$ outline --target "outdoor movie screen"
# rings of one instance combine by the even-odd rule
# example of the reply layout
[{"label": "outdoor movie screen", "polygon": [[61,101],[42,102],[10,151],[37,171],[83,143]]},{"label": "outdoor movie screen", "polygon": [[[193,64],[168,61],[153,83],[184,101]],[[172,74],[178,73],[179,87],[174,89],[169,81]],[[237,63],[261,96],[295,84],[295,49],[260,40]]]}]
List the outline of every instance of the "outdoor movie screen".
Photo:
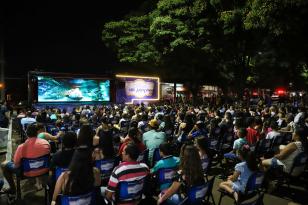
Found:
[{"label": "outdoor movie screen", "polygon": [[110,80],[102,79],[95,79],[73,78],[62,78],[46,76],[38,76],[38,102],[97,102],[110,101]]}]

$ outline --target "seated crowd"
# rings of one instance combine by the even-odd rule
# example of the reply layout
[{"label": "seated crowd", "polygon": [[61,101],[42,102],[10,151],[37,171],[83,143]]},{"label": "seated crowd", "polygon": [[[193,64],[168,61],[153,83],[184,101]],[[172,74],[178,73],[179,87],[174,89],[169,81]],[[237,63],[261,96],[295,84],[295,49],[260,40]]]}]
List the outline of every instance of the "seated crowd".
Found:
[{"label": "seated crowd", "polygon": [[[216,174],[211,174],[211,168],[217,165],[224,169],[219,175],[225,180],[219,184],[219,191],[231,196],[237,202],[244,195],[251,177],[255,173],[267,173],[279,168],[285,173],[299,176],[305,169],[294,170],[294,162],[299,156],[303,156],[304,162],[307,166],[308,145],[307,140],[308,134],[308,117],[304,108],[299,108],[296,112],[288,107],[277,106],[253,108],[237,107],[225,105],[218,107],[180,105],[119,105],[95,107],[85,106],[73,109],[71,113],[64,109],[50,109],[22,111],[17,117],[21,132],[25,132],[26,138],[18,147],[14,155],[13,161],[6,161],[1,163],[2,172],[10,187],[1,190],[8,195],[9,201],[14,201],[17,190],[13,175],[23,175],[27,177],[40,176],[44,174],[49,175],[48,183],[50,200],[51,205],[64,203],[64,197],[78,197],[70,200],[81,200],[80,204],[107,204],[113,202],[117,204],[138,204],[145,200],[153,200],[158,204],[178,204],[184,200],[188,200],[187,204],[201,204],[197,199],[192,203],[191,194],[193,187],[203,187],[209,185],[209,193],[204,190],[201,201],[210,200],[212,190],[209,184],[214,180]],[[37,168],[24,168],[24,158],[33,160],[48,155],[50,160],[47,167]],[[37,177],[34,184],[37,190],[42,189],[43,180]],[[0,187],[4,184],[0,181]]]}]

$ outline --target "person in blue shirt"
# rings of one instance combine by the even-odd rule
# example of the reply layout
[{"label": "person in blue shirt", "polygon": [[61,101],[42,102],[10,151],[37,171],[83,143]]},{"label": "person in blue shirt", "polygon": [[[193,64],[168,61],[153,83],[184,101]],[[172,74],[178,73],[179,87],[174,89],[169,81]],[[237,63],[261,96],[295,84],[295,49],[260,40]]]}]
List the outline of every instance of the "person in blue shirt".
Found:
[{"label": "person in blue shirt", "polygon": [[233,175],[230,175],[226,181],[220,183],[219,187],[224,190],[233,195],[235,200],[237,201],[238,199],[238,194],[239,192],[244,193],[249,176],[258,170],[258,166],[255,154],[251,151],[250,150],[248,145],[244,145],[239,151],[239,158],[243,161],[237,164],[236,163],[235,169]]},{"label": "person in blue shirt", "polygon": [[207,136],[207,132],[205,127],[205,123],[201,121],[197,121],[193,128],[189,133],[188,135],[188,139],[194,138],[192,139],[194,139],[200,136]]},{"label": "person in blue shirt", "polygon": [[[163,168],[171,168],[175,170],[174,174],[178,168],[180,161],[178,157],[176,157],[172,156],[172,148],[170,144],[166,142],[165,142],[161,144],[160,144],[159,148],[160,154],[162,158],[163,159],[159,160],[151,170],[151,171],[152,174],[156,174],[158,171],[159,170]],[[160,190],[162,191],[170,187],[172,183],[171,182],[169,183],[160,184]],[[173,176],[169,176],[172,177],[173,179]]]},{"label": "person in blue shirt", "polygon": [[240,128],[237,132],[238,139],[236,139],[233,143],[233,150],[228,153],[224,154],[224,158],[233,160],[237,160],[238,158],[238,153],[237,153],[242,147],[244,145],[248,144],[247,139],[246,141],[247,130],[244,128]]}]

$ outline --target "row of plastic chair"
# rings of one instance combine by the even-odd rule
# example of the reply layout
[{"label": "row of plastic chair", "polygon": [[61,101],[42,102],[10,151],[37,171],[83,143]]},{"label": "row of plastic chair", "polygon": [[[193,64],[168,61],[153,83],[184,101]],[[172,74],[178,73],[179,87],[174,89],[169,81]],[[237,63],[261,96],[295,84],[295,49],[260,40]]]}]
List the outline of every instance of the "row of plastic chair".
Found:
[{"label": "row of plastic chair", "polygon": [[287,144],[290,140],[288,135],[279,135],[272,139],[268,139],[264,138],[259,140],[255,145],[251,146],[253,150],[254,151],[255,151],[257,157],[261,157],[265,156],[266,158],[270,157],[279,151],[279,146]]},{"label": "row of plastic chair", "polygon": [[293,181],[299,180],[301,175],[305,172],[305,170],[307,167],[308,160],[308,156],[307,153],[303,152],[301,152],[295,157],[293,161],[292,166],[289,172],[285,172],[283,166],[278,166],[278,167],[273,169],[273,168],[269,170],[270,174],[275,173],[277,174],[273,176],[273,180],[277,180],[277,184],[278,188],[280,186],[287,185],[288,189],[290,189],[290,186]]},{"label": "row of plastic chair", "polygon": [[[212,189],[215,177],[211,178],[206,184],[195,187],[191,187],[188,191],[187,196],[181,204],[202,204],[207,196],[207,201],[212,197],[213,204],[215,203],[212,194]],[[17,175],[17,187],[18,199],[21,199],[20,185],[20,181],[30,177],[25,177],[24,174],[33,170],[37,170],[41,169],[46,170],[41,176],[47,175],[49,168],[49,155],[48,155],[33,159],[23,159],[22,161],[23,175]],[[121,182],[119,185],[119,191],[116,196],[116,200],[121,201],[129,199],[141,199],[143,188],[145,183],[145,179],[141,179],[133,182]],[[64,196],[60,196],[63,205],[70,201],[82,201],[88,203],[93,196],[93,195],[89,193],[84,195],[76,197]],[[249,187],[253,187],[256,188],[256,183],[261,181],[258,174],[251,176],[247,185],[246,192],[248,193],[253,189]],[[44,186],[45,190],[45,202],[47,205],[48,199],[47,188],[48,187]],[[106,170],[109,175],[109,168],[115,165],[107,165],[101,170]],[[100,168],[102,168],[102,163],[99,164]],[[57,171],[56,176],[61,174]],[[170,178],[165,177],[165,179],[170,180]],[[110,160],[106,162],[110,164]],[[163,180],[162,183],[166,183]]]}]

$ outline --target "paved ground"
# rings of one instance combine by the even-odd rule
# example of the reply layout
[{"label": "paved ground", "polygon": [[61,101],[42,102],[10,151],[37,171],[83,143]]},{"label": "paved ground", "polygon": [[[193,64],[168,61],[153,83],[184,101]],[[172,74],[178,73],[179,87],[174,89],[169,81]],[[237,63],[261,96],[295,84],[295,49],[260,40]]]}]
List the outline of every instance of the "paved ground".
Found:
[{"label": "paved ground", "polygon": [[[295,186],[293,186],[288,191],[287,187],[282,187],[271,192],[271,194],[265,194],[264,201],[264,205],[287,205],[291,202],[294,201],[300,204],[308,205],[308,191],[307,187],[308,183],[306,177],[305,180]],[[29,185],[27,184],[22,185],[22,189],[24,201],[18,204],[35,205],[40,205],[44,204],[44,191],[38,191],[33,190],[33,186]],[[213,193],[215,200],[216,205],[219,200],[219,193],[217,190],[218,185],[221,181],[221,179],[216,178],[214,184]],[[12,141],[13,147],[14,151],[19,142],[18,134],[15,132],[13,132],[13,137]],[[234,204],[228,197],[224,197],[221,204],[225,205]],[[7,205],[6,196],[2,195],[0,198],[0,205]],[[4,161],[5,156],[0,156],[0,162]],[[0,177],[2,177],[2,174],[0,170]]]}]

